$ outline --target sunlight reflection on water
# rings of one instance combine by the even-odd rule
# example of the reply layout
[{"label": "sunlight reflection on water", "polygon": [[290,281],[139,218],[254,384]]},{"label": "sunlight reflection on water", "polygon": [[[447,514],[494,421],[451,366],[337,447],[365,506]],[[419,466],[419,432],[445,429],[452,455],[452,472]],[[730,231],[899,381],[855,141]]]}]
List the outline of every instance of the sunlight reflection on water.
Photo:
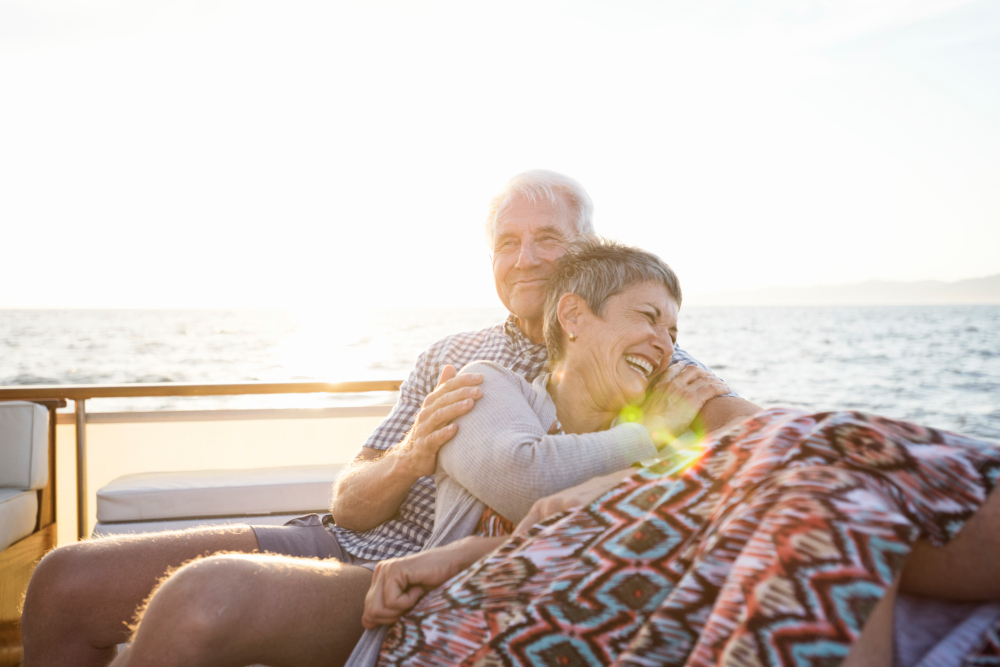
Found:
[{"label": "sunlight reflection on water", "polygon": [[[680,318],[680,344],[713,369],[743,396],[762,405],[789,405],[811,410],[852,408],[991,438],[1000,437],[1000,306],[841,307],[684,308]],[[403,379],[421,351],[446,334],[481,328],[500,321],[505,313],[499,308],[476,309],[388,310],[355,313],[349,318],[337,313],[221,310],[149,311],[0,311],[0,384],[175,382],[207,382],[304,379],[347,380]],[[182,398],[102,399],[90,402],[91,411],[318,406],[393,402],[392,393],[364,395],[302,395]]]}]

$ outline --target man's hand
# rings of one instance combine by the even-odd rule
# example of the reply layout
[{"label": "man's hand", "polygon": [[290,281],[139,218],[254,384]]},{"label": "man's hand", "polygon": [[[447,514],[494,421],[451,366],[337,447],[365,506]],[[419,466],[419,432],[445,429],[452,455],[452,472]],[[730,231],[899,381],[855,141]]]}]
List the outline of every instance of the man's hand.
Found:
[{"label": "man's hand", "polygon": [[609,474],[593,478],[587,481],[536,501],[532,506],[528,513],[517,526],[514,535],[519,535],[524,533],[533,526],[549,517],[564,511],[589,504],[636,471],[633,467]]},{"label": "man's hand", "polygon": [[649,431],[657,448],[661,448],[670,443],[690,427],[698,414],[709,400],[727,394],[730,390],[724,382],[706,370],[693,365],[675,364],[670,366],[661,378],[650,390],[642,407],[642,423]]},{"label": "man's hand", "polygon": [[379,562],[376,566],[366,599],[362,623],[365,628],[373,629],[379,625],[391,624],[415,605],[424,594],[443,583],[504,542],[504,537],[485,538],[481,537],[468,537],[448,545],[400,558],[393,558]]},{"label": "man's hand", "polygon": [[447,365],[442,371],[437,388],[427,395],[410,431],[400,443],[385,452],[364,447],[350,467],[337,479],[330,511],[338,525],[356,531],[369,530],[394,516],[414,483],[421,477],[435,473],[437,451],[457,433],[457,425],[450,422],[471,410],[483,391],[478,386],[482,381],[482,375],[474,373],[457,375],[453,366]]},{"label": "man's hand", "polygon": [[482,396],[482,391],[478,386],[484,377],[477,373],[457,375],[454,366],[446,365],[442,370],[437,388],[426,397],[411,429],[404,440],[397,446],[395,454],[407,463],[417,478],[435,473],[438,450],[455,436],[458,429],[453,420],[467,413],[474,407],[475,401]]}]

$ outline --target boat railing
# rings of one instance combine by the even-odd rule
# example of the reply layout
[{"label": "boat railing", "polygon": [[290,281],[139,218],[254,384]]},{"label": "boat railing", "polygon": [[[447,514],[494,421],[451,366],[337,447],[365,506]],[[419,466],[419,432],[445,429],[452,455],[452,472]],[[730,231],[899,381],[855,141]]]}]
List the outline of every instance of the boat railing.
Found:
[{"label": "boat railing", "polygon": [[351,382],[293,381],[225,383],[144,383],[109,385],[44,385],[0,386],[0,400],[71,400],[75,402],[76,452],[77,537],[81,539],[86,537],[88,520],[87,455],[87,400],[102,398],[193,397],[280,394],[347,393],[392,392],[398,391],[402,381],[392,380]]}]

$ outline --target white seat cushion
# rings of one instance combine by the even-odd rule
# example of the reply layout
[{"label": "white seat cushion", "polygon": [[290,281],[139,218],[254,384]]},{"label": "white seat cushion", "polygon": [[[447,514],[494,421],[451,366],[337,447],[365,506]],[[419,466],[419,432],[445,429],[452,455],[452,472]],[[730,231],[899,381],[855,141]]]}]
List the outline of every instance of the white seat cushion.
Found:
[{"label": "white seat cushion", "polygon": [[298,514],[327,511],[330,504],[333,484],[343,465],[319,465],[239,470],[222,470],[133,474],[118,478],[97,491],[97,520],[103,523],[277,514]]},{"label": "white seat cushion", "polygon": [[300,516],[305,512],[299,512],[290,514],[241,516],[233,517],[215,517],[196,519],[127,522],[107,523],[99,522],[95,525],[92,537],[98,537],[127,534],[147,533],[186,529],[203,526],[215,526],[236,524],[259,525],[281,525],[292,519]]},{"label": "white seat cushion", "polygon": [[38,503],[38,491],[27,491],[12,489],[0,489],[0,551],[17,541],[31,534],[34,530],[37,521]]},{"label": "white seat cushion", "polygon": [[40,489],[46,485],[48,476],[48,411],[44,406],[34,403],[19,401],[2,401],[0,405],[0,487],[20,489]]}]

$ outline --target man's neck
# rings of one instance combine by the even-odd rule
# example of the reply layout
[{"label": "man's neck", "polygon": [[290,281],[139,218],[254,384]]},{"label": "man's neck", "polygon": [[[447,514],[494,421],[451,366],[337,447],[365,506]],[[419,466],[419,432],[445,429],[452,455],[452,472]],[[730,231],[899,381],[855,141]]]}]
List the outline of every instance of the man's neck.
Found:
[{"label": "man's neck", "polygon": [[580,375],[557,367],[550,376],[547,389],[556,407],[557,415],[565,432],[578,434],[607,430],[617,415],[602,409],[594,399],[584,378]]},{"label": "man's neck", "polygon": [[531,320],[519,317],[515,314],[515,323],[524,335],[534,344],[541,344],[545,343],[543,325],[543,319]]}]

